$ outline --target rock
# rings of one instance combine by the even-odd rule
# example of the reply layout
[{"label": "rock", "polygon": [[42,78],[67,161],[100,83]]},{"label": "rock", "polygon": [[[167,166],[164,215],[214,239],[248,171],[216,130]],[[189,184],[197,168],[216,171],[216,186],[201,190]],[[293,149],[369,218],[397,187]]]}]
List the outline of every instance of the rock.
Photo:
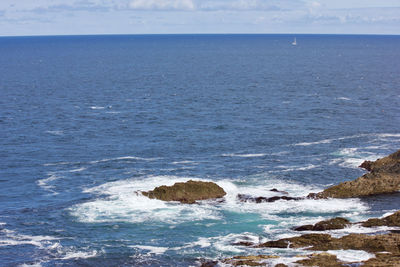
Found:
[{"label": "rock", "polygon": [[213,267],[218,266],[218,261],[207,261],[203,262],[200,266],[201,267]]},{"label": "rock", "polygon": [[195,181],[191,180],[184,183],[176,183],[172,186],[165,186],[165,185],[158,187],[151,191],[146,192],[142,192],[142,194],[150,198],[155,198],[160,200],[169,201],[178,201],[182,203],[192,204],[196,202],[196,200],[202,200],[220,198],[226,195],[226,193],[221,187],[216,184],[212,182]]},{"label": "rock", "polygon": [[335,186],[330,187],[319,193],[312,193],[307,196],[310,198],[326,198],[330,197],[335,198],[343,198],[360,197],[372,195],[396,192],[400,190],[400,150],[388,156],[373,162],[367,161],[360,165],[370,171],[372,171],[360,177],[353,181],[347,181]]},{"label": "rock", "polygon": [[384,253],[376,253],[374,258],[372,258],[364,262],[362,266],[365,267],[396,267],[400,266],[400,254]]},{"label": "rock", "polygon": [[248,246],[246,247],[254,246],[255,244],[255,243],[247,241],[239,241],[241,242],[232,243],[232,245],[237,246]]},{"label": "rock", "polygon": [[317,250],[321,251],[346,249],[359,250],[363,250],[369,252],[385,252],[400,253],[400,234],[390,233],[391,234],[375,235],[355,234],[351,234],[338,238],[333,238],[327,234],[306,234],[298,237],[286,238],[275,241],[271,241],[261,244],[255,247],[289,248],[307,248],[309,250]]},{"label": "rock", "polygon": [[303,259],[295,262],[304,266],[311,266],[332,267],[339,267],[350,266],[347,264],[345,264],[338,260],[336,256],[328,253],[317,253],[319,254],[315,254],[309,255],[307,259]]},{"label": "rock", "polygon": [[299,237],[286,238],[274,241],[269,241],[262,244],[255,246],[258,248],[266,247],[277,248],[302,248],[330,242],[332,239],[331,235],[325,234],[304,234],[306,235],[298,236]]},{"label": "rock", "polygon": [[383,226],[396,226],[400,227],[400,211],[398,211],[393,214],[385,217],[381,219],[376,218],[372,218],[364,222],[362,222],[362,226],[366,227]]},{"label": "rock", "polygon": [[279,258],[279,256],[271,255],[258,255],[256,256],[236,256],[232,258],[224,260],[223,262],[234,266],[243,266],[241,265],[250,266],[266,266],[267,264],[261,261],[265,261],[267,259],[274,259]]},{"label": "rock", "polygon": [[298,227],[293,230],[297,231],[320,231],[331,230],[342,229],[352,224],[351,223],[350,221],[344,218],[338,217],[335,218],[319,222],[314,225],[305,225]]},{"label": "rock", "polygon": [[241,202],[261,203],[270,202],[274,202],[280,200],[299,200],[303,198],[292,197],[284,196],[276,196],[268,198],[266,197],[253,197],[248,195],[242,194],[238,194],[237,197],[237,199]]},{"label": "rock", "polygon": [[274,192],[276,192],[284,194],[288,194],[289,193],[285,191],[281,191],[275,188],[274,188],[269,191]]}]

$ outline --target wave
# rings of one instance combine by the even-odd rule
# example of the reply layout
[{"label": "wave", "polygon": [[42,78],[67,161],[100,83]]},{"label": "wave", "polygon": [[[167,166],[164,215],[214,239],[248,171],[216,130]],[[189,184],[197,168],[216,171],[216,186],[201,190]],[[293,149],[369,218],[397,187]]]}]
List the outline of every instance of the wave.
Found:
[{"label": "wave", "polygon": [[[0,232],[4,234],[0,238],[0,247],[17,246],[22,246],[29,245],[37,247],[38,249],[46,251],[47,254],[51,255],[51,259],[59,259],[63,260],[83,258],[90,258],[99,256],[99,252],[95,250],[89,251],[81,251],[74,247],[63,247],[60,243],[60,238],[49,236],[20,234],[12,230],[6,229],[2,229]],[[41,258],[40,261],[32,264],[25,264],[20,266],[39,266],[49,260]]]},{"label": "wave", "polygon": [[134,156],[120,156],[122,157],[109,158],[105,158],[103,159],[86,162],[62,162],[46,163],[42,165],[46,166],[50,166],[67,165],[77,165],[90,164],[94,164],[112,161],[127,160],[149,161],[154,161],[159,159],[161,158],[146,158]]},{"label": "wave", "polygon": [[274,167],[280,170],[274,170],[268,172],[270,173],[284,172],[301,171],[313,169],[318,167],[317,165],[309,164],[305,166],[284,166],[282,165]]},{"label": "wave", "polygon": [[335,141],[339,141],[343,140],[359,138],[366,137],[385,138],[400,138],[400,134],[394,133],[375,133],[371,134],[362,134],[347,136],[337,138],[323,139],[318,141],[308,142],[303,142],[297,143],[292,145],[297,146],[308,146],[322,144],[327,144],[331,143]]},{"label": "wave", "polygon": [[101,110],[106,108],[107,107],[99,106],[91,106],[90,109],[95,110]]},{"label": "wave", "polygon": [[354,168],[358,169],[358,168],[365,160],[374,161],[380,158],[384,157],[384,155],[378,154],[376,154],[362,150],[358,148],[343,148],[332,154],[339,157],[339,158],[332,159],[329,163],[330,165],[334,165],[336,164],[342,167],[349,168]]},{"label": "wave", "polygon": [[49,130],[45,131],[45,132],[50,134],[59,136],[64,134],[64,132],[60,130],[54,130],[50,131],[52,130]]},{"label": "wave", "polygon": [[374,258],[376,256],[374,254],[370,253],[360,250],[328,250],[327,253],[335,255],[340,261],[351,262],[355,262],[366,261],[370,259],[370,258]]},{"label": "wave", "polygon": [[53,172],[49,172],[51,173],[48,173],[49,177],[42,179],[37,180],[37,182],[36,182],[38,186],[47,191],[49,191],[54,193],[56,193],[52,190],[56,187],[52,185],[49,185],[49,183],[53,182],[63,177]]},{"label": "wave", "polygon": [[[141,223],[146,222],[162,222],[168,224],[178,224],[189,221],[222,220],[226,211],[235,213],[254,214],[268,220],[278,220],[282,223],[289,222],[295,223],[293,219],[300,216],[307,218],[312,214],[322,214],[327,216],[338,213],[349,214],[355,212],[365,211],[367,207],[357,199],[348,200],[334,199],[315,200],[307,199],[296,201],[289,201],[281,200],[271,203],[244,203],[237,200],[237,194],[247,194],[254,196],[272,197],[281,194],[270,190],[274,188],[288,192],[290,196],[300,197],[305,196],[309,193],[321,191],[321,188],[314,186],[307,186],[297,183],[270,179],[260,184],[246,185],[238,185],[229,180],[216,181],[227,193],[222,204],[211,201],[201,201],[199,205],[187,205],[174,202],[166,202],[154,199],[150,199],[137,192],[151,190],[160,185],[170,186],[177,182],[184,182],[191,180],[211,181],[206,179],[169,176],[154,176],[140,179],[111,182],[92,188],[88,188],[83,192],[95,195],[95,200],[75,205],[69,209],[70,214],[75,217],[78,221],[86,223],[115,222]],[[288,214],[283,218],[282,214]]]},{"label": "wave", "polygon": [[231,153],[227,154],[222,154],[223,157],[239,157],[246,158],[259,157],[263,157],[267,155],[267,154],[260,153],[256,154],[240,154]]},{"label": "wave", "polygon": [[143,250],[148,251],[147,255],[156,254],[156,255],[160,254],[164,254],[169,248],[165,247],[147,246],[141,245],[136,245],[134,246],[129,246],[132,248],[137,248]]},{"label": "wave", "polygon": [[337,100],[341,100],[350,101],[351,99],[347,97],[339,97],[335,98]]}]

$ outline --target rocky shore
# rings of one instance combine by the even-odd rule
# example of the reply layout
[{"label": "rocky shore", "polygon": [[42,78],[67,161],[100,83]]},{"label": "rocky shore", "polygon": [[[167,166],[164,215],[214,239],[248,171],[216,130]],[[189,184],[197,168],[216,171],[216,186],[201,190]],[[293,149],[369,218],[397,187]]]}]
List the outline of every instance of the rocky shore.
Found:
[{"label": "rocky shore", "polygon": [[[339,217],[319,222],[313,225],[304,225],[293,228],[297,231],[305,231],[309,233],[298,236],[265,242],[257,244],[250,242],[240,242],[232,245],[243,246],[256,250],[262,248],[297,249],[303,249],[305,253],[293,261],[296,266],[361,266],[400,266],[400,234],[398,229],[379,234],[350,234],[339,237],[334,237],[322,231],[343,229],[355,225],[362,227],[377,227],[381,226],[394,227],[400,227],[400,210],[393,214],[382,218],[374,218],[361,222],[352,223],[348,219]],[[400,188],[400,150],[388,156],[373,162],[367,160],[359,166],[370,172],[354,180],[341,183],[326,189],[318,193],[311,193],[306,197],[311,199],[332,198],[353,198],[398,192]],[[149,192],[142,192],[142,194],[150,198],[155,198],[166,201],[177,201],[188,204],[192,204],[199,200],[223,198],[226,194],[224,190],[216,184],[211,182],[189,181],[185,183],[177,183],[172,186],[160,186]],[[284,262],[280,262],[278,255],[247,255],[234,257],[217,261],[203,261],[202,267],[217,266],[221,263],[234,266],[275,266],[279,267],[286,266]],[[271,189],[271,191],[280,194],[273,197],[254,196],[239,194],[236,199],[241,202],[260,203],[282,200],[291,201],[297,201],[304,198],[293,197],[287,196],[287,192]],[[372,255],[368,260],[356,262],[348,262],[340,260],[328,251],[351,250],[364,251]]]}]

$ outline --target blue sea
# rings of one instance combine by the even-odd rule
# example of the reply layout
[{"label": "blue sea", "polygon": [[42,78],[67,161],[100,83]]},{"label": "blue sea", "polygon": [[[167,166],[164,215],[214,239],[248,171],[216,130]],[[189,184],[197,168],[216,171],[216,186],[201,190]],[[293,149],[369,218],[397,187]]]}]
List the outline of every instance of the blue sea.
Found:
[{"label": "blue sea", "polygon": [[[283,194],[269,190],[275,188],[294,197],[302,197],[343,181],[355,179],[365,172],[357,166],[365,160],[374,160],[400,149],[400,36],[325,35],[116,35],[111,36],[5,37],[0,37],[0,266],[199,266],[203,259],[218,260],[238,255],[257,254],[278,255],[288,263],[304,251],[284,249],[253,249],[234,245],[241,241],[261,242],[296,235],[292,228],[339,215],[354,222],[399,210],[400,193],[361,199],[345,199],[278,201],[271,203],[241,203],[236,194],[269,197]],[[160,186],[189,180],[214,181],[228,192],[222,202],[204,201],[191,205],[150,200],[139,193]],[[356,226],[332,233],[336,235],[367,231]],[[296,36],[297,46],[291,45]]]}]

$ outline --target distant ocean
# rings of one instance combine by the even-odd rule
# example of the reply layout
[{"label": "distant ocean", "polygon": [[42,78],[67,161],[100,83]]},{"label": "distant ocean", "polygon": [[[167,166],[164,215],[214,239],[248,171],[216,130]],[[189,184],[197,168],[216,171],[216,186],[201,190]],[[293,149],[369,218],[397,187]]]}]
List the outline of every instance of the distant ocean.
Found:
[{"label": "distant ocean", "polygon": [[[400,36],[318,35],[139,35],[123,36],[0,37],[0,266],[198,266],[201,259],[221,259],[237,255],[254,254],[254,249],[250,250],[233,244],[245,240],[264,241],[295,235],[292,227],[340,215],[355,222],[399,209],[400,193],[366,199],[278,201],[271,203],[241,203],[235,198],[238,193],[267,197],[277,195],[269,189],[285,190],[292,196],[303,196],[340,182],[353,179],[365,173],[357,166],[365,160],[374,160],[400,149]],[[189,205],[151,200],[134,192],[190,179],[216,182],[228,192],[223,203],[205,201],[199,204]],[[291,256],[305,253],[298,250],[260,249],[257,253],[276,254],[291,260]],[[353,227],[342,231],[361,232],[359,228]],[[297,46],[291,45],[296,36]]]}]

